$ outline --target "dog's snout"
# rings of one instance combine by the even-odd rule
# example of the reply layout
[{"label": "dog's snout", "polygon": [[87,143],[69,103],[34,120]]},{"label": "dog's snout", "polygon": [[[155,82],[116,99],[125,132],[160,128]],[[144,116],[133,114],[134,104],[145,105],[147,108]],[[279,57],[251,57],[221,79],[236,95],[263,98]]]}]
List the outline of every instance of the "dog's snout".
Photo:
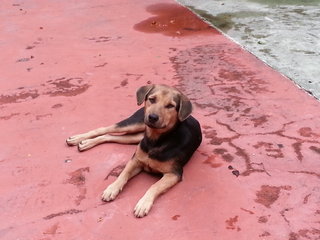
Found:
[{"label": "dog's snout", "polygon": [[159,116],[155,114],[150,114],[148,117],[149,122],[151,123],[155,123],[159,120]]}]

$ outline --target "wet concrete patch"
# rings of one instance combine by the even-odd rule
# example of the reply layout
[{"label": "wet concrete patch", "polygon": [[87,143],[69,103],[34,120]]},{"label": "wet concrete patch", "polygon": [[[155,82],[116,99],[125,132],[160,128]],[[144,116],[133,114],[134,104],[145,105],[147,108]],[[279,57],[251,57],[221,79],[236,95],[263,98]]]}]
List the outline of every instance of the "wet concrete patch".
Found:
[{"label": "wet concrete patch", "polygon": [[226,229],[231,230],[241,231],[241,229],[238,225],[237,227],[237,224],[239,220],[239,216],[234,216],[236,217],[232,217],[225,221],[226,223]]},{"label": "wet concrete patch", "polygon": [[293,188],[290,186],[281,186],[279,187],[275,186],[263,185],[259,191],[256,194],[257,197],[255,201],[260,204],[264,205],[265,207],[270,208],[273,203],[277,201],[280,195],[280,192],[281,190],[285,190],[289,191]]},{"label": "wet concrete patch", "polygon": [[182,216],[180,215],[174,215],[172,218],[172,220],[176,221],[180,219],[179,218]]},{"label": "wet concrete patch", "polygon": [[89,84],[85,82],[83,78],[61,78],[59,79],[51,80],[47,81],[47,83],[45,87],[47,88],[47,92],[44,94],[51,96],[75,96],[80,94],[84,92],[88,89],[90,85]]},{"label": "wet concrete patch", "polygon": [[40,96],[40,95],[37,89],[30,89],[26,91],[25,92],[24,88],[20,88],[9,94],[4,94],[0,95],[0,105],[4,104],[8,104],[21,102],[29,100],[34,99]]},{"label": "wet concrete patch", "polygon": [[128,87],[128,83],[129,84],[133,82],[139,81],[143,76],[143,74],[127,73],[125,73],[123,78],[125,79],[121,80],[120,84],[119,86],[115,86],[114,89],[120,89],[118,88]]},{"label": "wet concrete patch", "polygon": [[80,205],[81,201],[85,199],[87,190],[86,191],[85,182],[86,180],[85,173],[87,173],[90,171],[89,167],[85,167],[87,168],[81,168],[69,174],[70,178],[65,181],[65,183],[72,184],[78,187],[79,193],[75,202],[76,205]]},{"label": "wet concrete patch", "polygon": [[83,93],[91,86],[85,79],[76,77],[77,78],[67,78],[63,77],[56,79],[47,81],[44,83],[35,87],[21,87],[16,89],[0,95],[0,105],[8,104],[17,103],[23,102],[38,98],[42,95],[45,95],[53,97],[62,96],[69,97],[78,95]]},{"label": "wet concrete patch", "polygon": [[257,109],[256,102],[249,99],[258,94],[273,92],[269,88],[266,81],[262,79],[243,62],[235,64],[233,60],[235,56],[240,53],[238,49],[228,49],[224,46],[216,45],[204,45],[178,52],[171,60],[176,71],[176,77],[179,81],[178,87],[188,94],[195,104],[206,111],[208,116],[218,116],[216,123],[219,128],[225,129],[228,133],[228,137],[219,136],[215,128],[208,126],[205,127],[204,133],[206,137],[211,139],[210,143],[213,145],[220,145],[226,143],[228,148],[216,148],[212,150],[216,155],[220,155],[225,161],[230,162],[239,157],[244,159],[248,169],[242,174],[247,175],[253,172],[260,172],[265,170],[258,168],[254,168],[250,162],[250,156],[246,150],[234,144],[234,140],[240,137],[245,128],[251,131],[255,128],[260,132],[264,127],[269,126],[269,118],[264,114],[262,115]]},{"label": "wet concrete patch", "polygon": [[216,31],[210,26],[197,17],[196,15],[186,8],[176,4],[162,3],[158,4],[152,5],[147,8],[147,11],[156,16],[151,17],[141,22],[136,24],[134,27],[135,30],[147,33],[160,33],[167,36],[176,37],[181,37],[209,33],[216,33]]},{"label": "wet concrete patch", "polygon": [[124,169],[125,165],[123,164],[124,165],[119,165],[112,169],[105,178],[104,180],[107,180],[110,176],[117,177],[119,176],[123,169]]},{"label": "wet concrete patch", "polygon": [[273,107],[268,106],[272,103],[258,100],[262,96],[266,99],[273,96],[278,90],[270,85],[271,76],[263,78],[258,69],[253,69],[248,65],[249,59],[243,55],[239,59],[237,55],[241,52],[240,48],[229,48],[225,45],[212,44],[210,45],[202,45],[181,51],[172,51],[171,61],[176,72],[175,77],[178,81],[177,87],[184,91],[197,107],[201,108],[207,117],[215,122],[209,126],[203,126],[203,132],[208,141],[214,155],[229,163],[237,162],[241,167],[236,166],[238,171],[235,175],[248,176],[254,173],[263,173],[270,176],[263,159],[267,158],[271,161],[278,159],[289,162],[292,152],[295,159],[300,162],[304,160],[306,156],[319,154],[314,150],[320,147],[319,134],[312,128],[308,126],[309,120],[288,122],[283,115],[283,106],[277,101],[272,101]]},{"label": "wet concrete patch", "polygon": [[212,168],[218,168],[222,166],[223,165],[222,163],[217,161],[216,156],[217,155],[213,155],[211,156],[207,156],[207,158],[202,162],[207,165],[208,165]]},{"label": "wet concrete patch", "polygon": [[43,218],[44,220],[48,220],[58,217],[65,215],[72,215],[77,214],[83,212],[82,210],[74,209],[70,209],[62,212],[55,213],[48,215]]},{"label": "wet concrete patch", "polygon": [[2,116],[0,116],[0,120],[8,120],[12,118],[13,117],[18,116],[21,114],[19,113],[11,113],[13,114]]},{"label": "wet concrete patch", "polygon": [[186,6],[189,8],[194,12],[196,13],[206,21],[216,27],[220,30],[227,33],[229,30],[234,29],[238,29],[243,26],[235,20],[233,19],[240,18],[244,18],[248,16],[263,16],[266,14],[253,11],[243,11],[233,12],[227,13],[229,12],[222,13],[215,15],[213,15],[204,10],[198,9],[196,7],[190,6]]}]

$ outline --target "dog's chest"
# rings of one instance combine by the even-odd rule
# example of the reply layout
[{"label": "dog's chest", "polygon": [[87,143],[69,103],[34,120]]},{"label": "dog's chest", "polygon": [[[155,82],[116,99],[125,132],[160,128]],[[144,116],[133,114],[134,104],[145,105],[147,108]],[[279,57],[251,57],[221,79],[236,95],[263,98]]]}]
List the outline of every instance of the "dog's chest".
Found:
[{"label": "dog's chest", "polygon": [[152,172],[161,173],[165,173],[172,172],[173,166],[173,160],[169,160],[164,162],[156,159],[151,158],[149,153],[143,152],[139,146],[138,149],[136,153],[136,157],[137,159],[142,165],[145,171]]}]

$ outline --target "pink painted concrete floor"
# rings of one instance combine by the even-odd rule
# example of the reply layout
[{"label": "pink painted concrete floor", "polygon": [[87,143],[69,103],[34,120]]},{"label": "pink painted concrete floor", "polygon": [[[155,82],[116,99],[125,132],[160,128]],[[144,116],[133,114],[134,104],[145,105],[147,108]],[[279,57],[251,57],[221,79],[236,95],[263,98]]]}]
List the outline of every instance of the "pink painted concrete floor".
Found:
[{"label": "pink painted concrete floor", "polygon": [[[101,0],[67,1],[18,0],[0,2],[0,26],[1,71],[0,120],[1,137],[0,166],[0,240],[107,239],[175,239],[299,240],[320,239],[320,121],[320,103],[295,86],[292,82],[270,68],[172,0]],[[133,179],[114,202],[104,204],[100,199],[101,193],[115,178],[123,164],[132,156],[135,146],[105,144],[83,153],[66,146],[65,139],[71,135],[116,122],[136,110],[135,91],[139,86],[152,83],[163,83],[176,86],[186,93],[195,105],[194,115],[200,120],[203,129],[204,141],[185,169],[184,180],[157,200],[150,214],[142,219],[136,219],[132,213],[133,207],[149,186],[158,179],[143,173]]]}]

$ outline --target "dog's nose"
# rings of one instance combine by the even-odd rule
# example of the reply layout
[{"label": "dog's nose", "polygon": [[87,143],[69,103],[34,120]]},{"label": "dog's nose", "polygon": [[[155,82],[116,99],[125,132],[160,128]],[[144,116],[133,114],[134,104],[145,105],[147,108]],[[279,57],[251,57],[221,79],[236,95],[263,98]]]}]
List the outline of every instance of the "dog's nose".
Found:
[{"label": "dog's nose", "polygon": [[150,123],[154,123],[158,121],[159,120],[159,116],[155,114],[150,114],[148,117],[148,119]]}]

